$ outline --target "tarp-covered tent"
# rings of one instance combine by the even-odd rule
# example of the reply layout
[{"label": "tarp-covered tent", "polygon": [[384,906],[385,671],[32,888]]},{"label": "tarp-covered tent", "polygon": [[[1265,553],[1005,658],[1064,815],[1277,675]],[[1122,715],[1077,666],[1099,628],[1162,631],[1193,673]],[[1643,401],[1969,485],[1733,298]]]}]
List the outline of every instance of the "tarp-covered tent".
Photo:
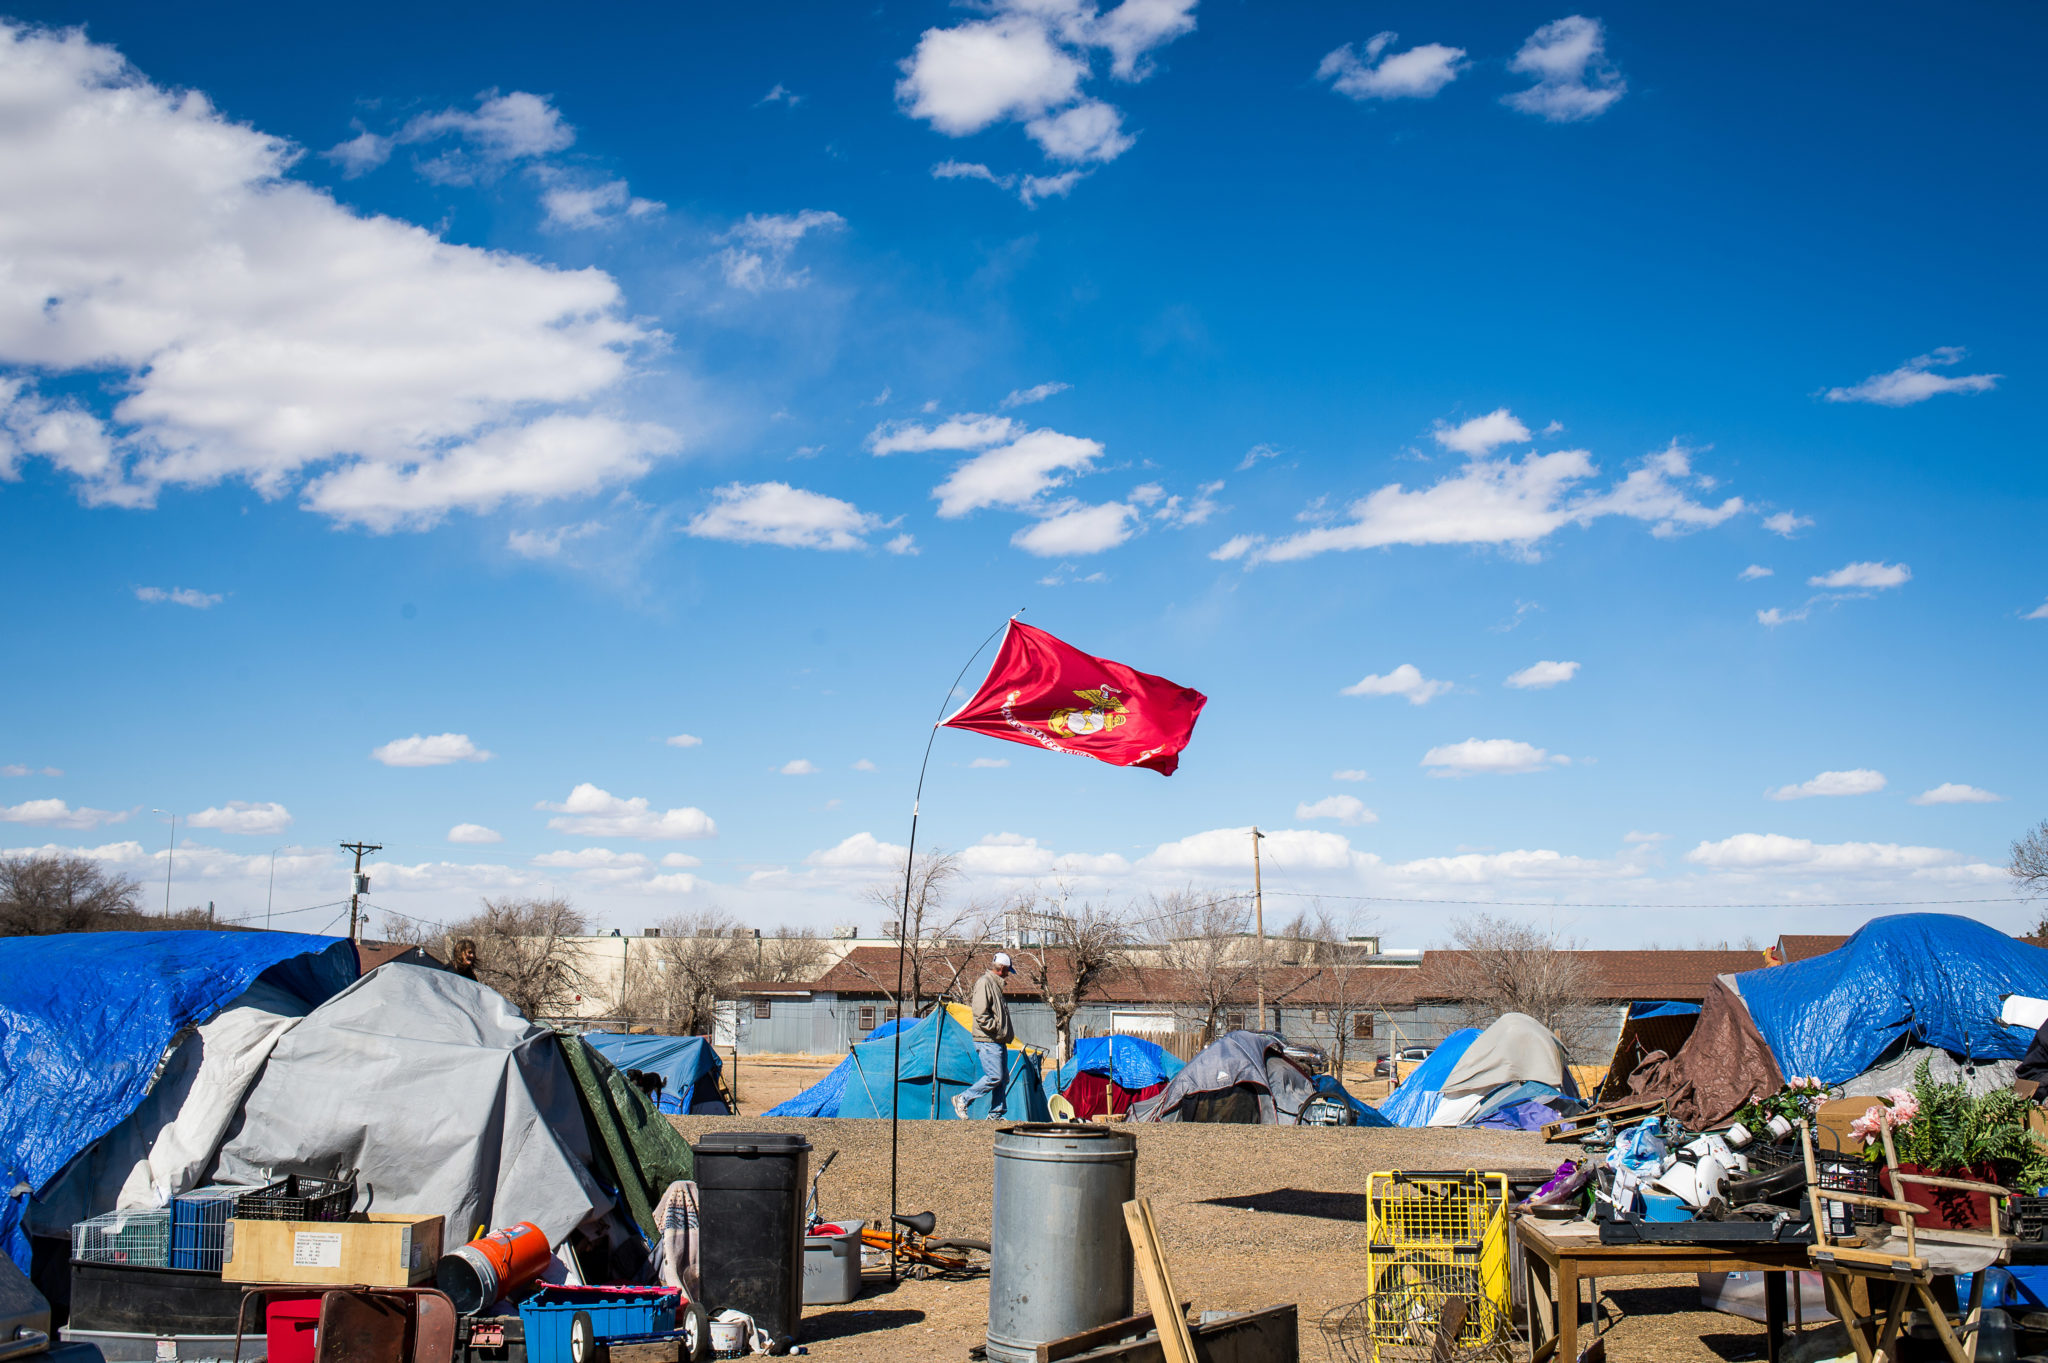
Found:
[{"label": "tarp-covered tent", "polygon": [[1350,1110],[1354,1126],[1390,1128],[1396,1125],[1378,1110],[1352,1095],[1333,1075],[1321,1074],[1312,1079],[1316,1095],[1332,1098],[1342,1103]]},{"label": "tarp-covered tent", "polygon": [[2032,1039],[2032,1031],[2000,1023],[2001,995],[2015,993],[2048,998],[2048,950],[2021,942],[1984,923],[1956,915],[1910,914],[1881,917],[1866,924],[1840,948],[1819,957],[1740,974],[1734,983],[1783,1074],[1816,1077],[1829,1086],[1843,1083],[1869,1069],[1900,1037],[1975,1059],[2018,1059]]},{"label": "tarp-covered tent", "polygon": [[1439,1105],[1426,1123],[1431,1126],[1461,1126],[1488,1109],[1490,1096],[1504,1088],[1534,1082],[1575,1101],[1579,1098],[1563,1045],[1551,1030],[1526,1013],[1512,1012],[1502,1014],[1475,1038],[1442,1081]]},{"label": "tarp-covered tent", "polygon": [[1086,1119],[1104,1115],[1122,1115],[1135,1103],[1155,1095],[1183,1066],[1181,1061],[1155,1042],[1124,1034],[1084,1038],[1076,1043],[1073,1057],[1046,1079],[1048,1096],[1059,1093],[1073,1106],[1075,1117]]},{"label": "tarp-covered tent", "polygon": [[1237,1030],[1224,1034],[1199,1053],[1156,1095],[1132,1108],[1127,1116],[1134,1121],[1296,1124],[1303,1105],[1316,1094],[1312,1079],[1284,1056],[1282,1039],[1270,1033]]},{"label": "tarp-covered tent", "polygon": [[1673,1054],[1657,1051],[1647,1054],[1627,1081],[1631,1096],[1641,1099],[1664,1099],[1670,1112],[1695,1130],[1721,1123],[1748,1101],[1778,1092],[1784,1086],[1784,1076],[1743,1001],[1724,977],[1716,980],[1708,992],[1698,1020],[1686,1042]]},{"label": "tarp-covered tent", "polygon": [[1638,1002],[1631,1004],[1610,1059],[1610,1065],[1594,1094],[1596,1102],[1618,1102],[1627,1096],[1629,1078],[1651,1055],[1675,1055],[1690,1038],[1701,1017],[1701,1006],[1689,1002]]},{"label": "tarp-covered tent", "polygon": [[69,1163],[129,1117],[148,1094],[173,1039],[186,1027],[209,1021],[260,978],[298,1008],[321,1003],[355,977],[356,955],[347,941],[294,933],[185,932],[68,934],[0,939],[0,1181],[0,1246],[25,1272],[31,1264],[30,1246],[22,1227],[27,1192],[40,1193]]},{"label": "tarp-covered tent", "polygon": [[[895,1074],[899,1115],[906,1119],[953,1119],[951,1100],[981,1078],[981,1066],[972,1037],[972,1016],[964,1005],[948,1002],[896,1036],[859,1043],[852,1050],[838,1116],[884,1118],[891,1116],[891,1075]],[[1005,1116],[1012,1121],[1043,1122],[1051,1119],[1039,1078],[1040,1052],[1013,1041],[1006,1050],[1007,1068],[1002,1090]],[[977,1098],[969,1109],[971,1117],[984,1118],[993,1107],[994,1093]]]},{"label": "tarp-covered tent", "polygon": [[1584,1110],[1586,1105],[1577,1099],[1564,1095],[1556,1086],[1532,1080],[1502,1086],[1484,1095],[1482,1102],[1459,1124],[1469,1127],[1490,1129],[1533,1130]]},{"label": "tarp-covered tent", "polygon": [[[724,1114],[727,1110],[715,1084],[703,1082],[722,1072],[722,1060],[708,1038],[700,1036],[671,1036],[591,1032],[582,1034],[584,1041],[622,1070],[636,1070],[660,1076],[664,1086],[656,1103],[662,1113],[683,1114],[699,1111]],[[698,1107],[703,1102],[713,1106]]]},{"label": "tarp-covered tent", "polygon": [[1449,1034],[1378,1107],[1381,1114],[1397,1125],[1405,1127],[1427,1126],[1438,1105],[1443,1083],[1481,1033],[1479,1028],[1464,1028]]},{"label": "tarp-covered tent", "polygon": [[854,1057],[850,1054],[845,1057],[817,1083],[766,1111],[761,1115],[771,1117],[836,1117],[841,1115],[840,1109],[846,1084],[853,1071]]}]

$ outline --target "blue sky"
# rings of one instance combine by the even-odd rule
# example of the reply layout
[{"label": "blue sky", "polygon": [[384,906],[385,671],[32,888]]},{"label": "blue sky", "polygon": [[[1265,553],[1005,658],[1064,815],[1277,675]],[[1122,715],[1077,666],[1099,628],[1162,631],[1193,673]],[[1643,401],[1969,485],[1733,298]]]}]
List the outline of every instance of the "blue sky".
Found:
[{"label": "blue sky", "polygon": [[1038,888],[1119,901],[1182,885],[1241,886],[1255,822],[1282,917],[1314,896],[1403,945],[1441,942],[1462,901],[1505,902],[1595,944],[1671,943],[1853,928],[1868,901],[1947,900],[2002,927],[2029,923],[2000,866],[2048,798],[2037,719],[2048,624],[2039,410],[2041,16],[2019,7],[1858,11],[1601,9],[994,0],[985,5],[260,10],[69,4],[14,8],[0,66],[0,566],[14,645],[0,682],[0,846],[81,848],[161,889],[173,810],[172,900],[260,918],[273,894],[280,926],[320,928],[346,887],[336,841],[378,841],[376,904],[445,922],[485,895],[559,891],[626,930],[713,905],[763,924],[877,924],[856,893],[899,859],[925,729],[969,650],[1010,613],[1212,698],[1172,779],[942,733],[920,840],[962,851],[984,896]]}]

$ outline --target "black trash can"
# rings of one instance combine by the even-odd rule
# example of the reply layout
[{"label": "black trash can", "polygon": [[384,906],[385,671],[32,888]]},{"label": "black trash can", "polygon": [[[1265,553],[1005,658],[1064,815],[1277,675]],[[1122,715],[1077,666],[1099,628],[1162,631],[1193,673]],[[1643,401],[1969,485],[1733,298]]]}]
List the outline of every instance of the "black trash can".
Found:
[{"label": "black trash can", "polygon": [[751,1315],[759,1327],[784,1346],[796,1339],[801,1316],[805,1242],[803,1222],[811,1145],[804,1136],[787,1133],[710,1132],[693,1147],[700,1202],[701,1292],[711,1314],[733,1308]]}]

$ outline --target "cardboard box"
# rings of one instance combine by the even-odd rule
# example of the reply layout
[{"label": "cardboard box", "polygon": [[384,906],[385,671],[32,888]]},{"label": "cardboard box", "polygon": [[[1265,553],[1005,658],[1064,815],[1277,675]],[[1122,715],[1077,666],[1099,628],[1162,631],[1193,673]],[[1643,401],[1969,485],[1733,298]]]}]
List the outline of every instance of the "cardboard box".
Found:
[{"label": "cardboard box", "polygon": [[221,1278],[228,1282],[404,1286],[430,1281],[442,1252],[443,1218],[396,1213],[371,1213],[365,1222],[304,1222],[237,1219],[230,1221]]}]

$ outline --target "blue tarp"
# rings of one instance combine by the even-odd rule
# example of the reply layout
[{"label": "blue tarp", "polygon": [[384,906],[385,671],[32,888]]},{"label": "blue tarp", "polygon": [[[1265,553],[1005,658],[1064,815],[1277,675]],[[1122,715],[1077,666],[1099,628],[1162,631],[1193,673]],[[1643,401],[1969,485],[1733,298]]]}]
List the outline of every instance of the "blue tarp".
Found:
[{"label": "blue tarp", "polygon": [[766,1111],[761,1115],[772,1117],[839,1117],[845,1084],[853,1071],[853,1057],[849,1055],[843,1059],[818,1083]]},{"label": "blue tarp", "polygon": [[1080,1072],[1103,1075],[1124,1089],[1137,1090],[1167,1081],[1183,1068],[1182,1062],[1156,1043],[1136,1037],[1120,1035],[1084,1038],[1076,1043],[1073,1057],[1047,1080],[1047,1094],[1062,1093]]},{"label": "blue tarp", "polygon": [[1481,1105],[1461,1124],[1465,1126],[1504,1129],[1533,1129],[1584,1109],[1586,1104],[1541,1081],[1524,1081],[1518,1083],[1504,1084],[1487,1094]]},{"label": "blue tarp", "polygon": [[722,1071],[722,1060],[707,1038],[594,1032],[584,1034],[583,1039],[621,1071],[635,1069],[660,1075],[665,1085],[657,1105],[662,1113],[689,1114],[696,1099],[695,1090],[700,1081]]},{"label": "blue tarp", "polygon": [[1396,1125],[1379,1111],[1350,1094],[1333,1075],[1325,1074],[1314,1077],[1315,1091],[1320,1095],[1333,1095],[1348,1106],[1352,1112],[1355,1125],[1363,1127],[1391,1127]]},{"label": "blue tarp", "polygon": [[[899,1113],[905,1119],[953,1119],[950,1100],[980,1078],[981,1066],[968,1029],[953,1014],[954,1005],[937,1009],[900,1034]],[[889,1117],[891,1108],[890,1077],[895,1065],[899,1037],[860,1043],[853,1048],[838,1115],[845,1117]],[[1003,1090],[1006,1116],[1011,1121],[1042,1122],[1051,1120],[1039,1074],[1040,1053],[1013,1046],[1006,1051],[1008,1064]],[[993,1095],[985,1095],[972,1105],[971,1116],[986,1117]]]},{"label": "blue tarp", "polygon": [[1379,1106],[1379,1111],[1395,1125],[1410,1127],[1425,1126],[1436,1110],[1442,1086],[1466,1051],[1481,1034],[1481,1028],[1465,1028],[1450,1034]]},{"label": "blue tarp", "polygon": [[21,1184],[39,1192],[74,1158],[125,1119],[144,1098],[171,1040],[183,1027],[205,1022],[265,974],[315,1007],[356,979],[357,960],[353,946],[343,939],[286,933],[193,931],[77,934],[0,938],[0,1179],[0,1245],[24,1272],[29,1268],[29,1243],[19,1226],[23,1198],[6,1193]]},{"label": "blue tarp", "polygon": [[1692,1015],[1697,1016],[1702,1012],[1701,1005],[1674,1001],[1639,1001],[1631,1004],[1628,1016],[1632,1018],[1649,1018]]},{"label": "blue tarp", "polygon": [[2048,997],[2048,950],[2025,944],[1975,920],[1953,915],[1909,914],[1872,919],[1837,950],[1808,960],[1738,974],[1736,987],[1785,1077],[1814,1075],[1827,1085],[1842,1083],[1869,1068],[1900,1037],[1977,1059],[2019,1058],[2034,1032],[2000,1024],[2001,994]]}]

